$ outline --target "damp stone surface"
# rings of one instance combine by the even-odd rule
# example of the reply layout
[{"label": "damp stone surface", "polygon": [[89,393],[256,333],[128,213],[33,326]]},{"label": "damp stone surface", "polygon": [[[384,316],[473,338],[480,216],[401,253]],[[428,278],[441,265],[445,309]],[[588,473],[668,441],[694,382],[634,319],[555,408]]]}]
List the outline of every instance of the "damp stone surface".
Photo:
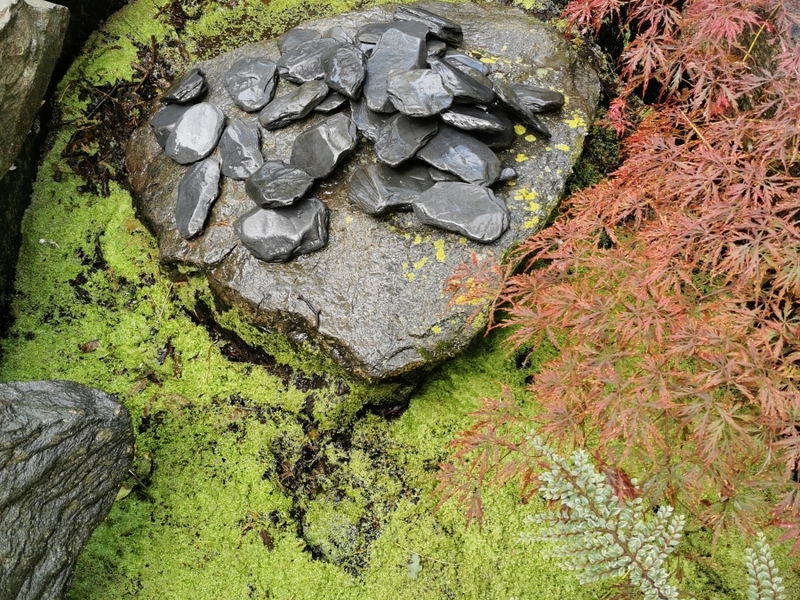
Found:
[{"label": "damp stone surface", "polygon": [[[414,5],[463,26],[463,43],[454,51],[479,60],[492,80],[501,75],[508,85],[520,84],[556,91],[565,96],[563,108],[536,116],[551,135],[547,140],[519,115],[511,115],[512,127],[499,132],[481,132],[481,137],[492,137],[497,162],[482,182],[507,211],[509,228],[493,242],[478,243],[465,236],[426,225],[412,212],[397,212],[379,217],[368,214],[347,197],[353,172],[375,162],[375,150],[366,130],[379,127],[392,114],[353,114],[352,108],[366,103],[355,101],[338,113],[352,117],[360,138],[354,151],[327,176],[317,180],[311,192],[325,207],[329,224],[327,246],[284,263],[267,263],[253,256],[231,225],[258,208],[246,194],[244,182],[227,179],[209,214],[204,233],[187,243],[174,227],[177,186],[186,169],[165,156],[148,125],[136,131],[128,145],[126,161],[136,213],[158,239],[161,262],[168,268],[196,270],[206,275],[220,305],[233,308],[259,328],[282,332],[290,339],[326,353],[350,373],[370,383],[411,376],[461,351],[482,331],[483,317],[469,318],[482,308],[448,298],[442,291],[455,268],[471,259],[501,261],[509,248],[536,232],[556,206],[593,118],[600,87],[596,73],[582,61],[557,31],[519,11],[505,6],[425,2]],[[327,84],[317,80],[302,85],[317,87],[313,100],[291,115],[263,118],[271,103],[261,111],[263,157],[289,163],[297,137],[330,118],[310,111],[327,96]],[[239,110],[225,89],[222,80],[235,61],[248,57],[280,61],[278,41],[266,40],[199,63],[210,89],[202,99],[220,108],[229,123],[236,119],[256,121],[258,115]],[[383,6],[303,24],[302,28],[322,34],[338,26],[356,40],[359,29],[370,24],[392,23],[396,6]],[[424,43],[414,42],[420,22],[403,22],[406,33],[389,41],[407,55],[407,68],[423,68],[428,54]],[[377,107],[392,111],[387,89],[393,59],[379,54],[381,37],[378,32],[363,88],[369,101],[370,62],[377,57],[380,74]],[[272,103],[300,88],[282,80]],[[502,168],[513,168],[517,175],[509,182],[496,182]],[[450,176],[429,170],[432,180],[447,180]]]}]

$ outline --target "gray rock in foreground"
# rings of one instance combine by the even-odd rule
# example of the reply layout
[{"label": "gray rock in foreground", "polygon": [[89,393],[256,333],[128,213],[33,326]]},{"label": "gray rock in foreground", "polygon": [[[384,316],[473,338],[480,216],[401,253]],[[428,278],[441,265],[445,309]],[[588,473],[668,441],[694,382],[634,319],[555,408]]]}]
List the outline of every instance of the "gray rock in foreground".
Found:
[{"label": "gray rock in foreground", "polygon": [[[420,223],[413,213],[401,212],[376,218],[363,212],[347,198],[351,174],[376,159],[371,143],[360,144],[348,159],[316,187],[315,193],[329,208],[329,245],[286,264],[267,264],[255,258],[239,240],[233,228],[214,224],[233,223],[254,206],[240,184],[225,185],[211,212],[205,233],[191,242],[182,240],[172,225],[175,189],[184,169],[164,156],[149,128],[135,132],[128,145],[126,165],[137,214],[157,238],[161,261],[168,267],[175,264],[207,277],[218,301],[252,320],[257,327],[279,332],[329,355],[352,374],[371,382],[414,374],[462,350],[480,331],[481,319],[469,322],[468,316],[479,307],[453,303],[441,292],[456,266],[470,261],[473,251],[478,260],[500,260],[510,247],[536,232],[556,205],[590,126],[599,92],[598,78],[557,31],[514,9],[493,4],[424,3],[423,7],[463,25],[465,47],[500,65],[507,81],[563,91],[570,103],[561,111],[539,115],[553,135],[550,141],[510,131],[509,148],[499,153],[500,164],[512,166],[518,173],[512,184],[495,184],[492,191],[509,209],[509,229],[496,241],[484,244]],[[237,109],[218,81],[237,58],[260,56],[275,60],[278,56],[277,42],[265,41],[201,63],[210,85],[209,100],[218,104],[230,120],[256,118]],[[325,120],[313,112],[306,120],[263,134],[262,151],[270,159],[288,162],[297,135]],[[354,32],[364,24],[391,20],[392,7],[377,7],[303,25],[323,32],[337,25]]]},{"label": "gray rock in foreground", "polygon": [[422,223],[460,233],[477,242],[488,243],[497,240],[509,227],[509,213],[502,201],[498,200],[491,190],[478,185],[459,182],[438,182],[419,196],[412,204],[414,212]]},{"label": "gray rock in foreground", "polygon": [[0,600],[62,599],[70,585],[75,561],[90,535],[108,513],[133,459],[133,437],[129,413],[113,397],[101,391],[71,382],[43,381],[0,385],[0,540]]}]

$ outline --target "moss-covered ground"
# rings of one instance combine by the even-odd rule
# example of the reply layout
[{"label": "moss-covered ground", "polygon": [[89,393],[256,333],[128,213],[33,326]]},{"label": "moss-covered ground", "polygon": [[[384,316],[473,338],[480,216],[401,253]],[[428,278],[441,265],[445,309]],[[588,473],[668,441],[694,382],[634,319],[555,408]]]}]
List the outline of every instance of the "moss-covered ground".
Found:
[{"label": "moss-covered ground", "polygon": [[[502,332],[479,340],[465,353],[425,377],[408,401],[358,386],[313,352],[293,349],[279,339],[261,341],[262,359],[251,361],[253,340],[226,337],[224,330],[237,316],[218,312],[213,326],[199,314],[213,304],[202,281],[190,274],[178,282],[160,271],[154,240],[134,216],[129,195],[118,182],[120,140],[94,138],[103,119],[122,110],[136,125],[142,109],[113,95],[160,69],[156,56],[187,65],[194,56],[209,56],[238,43],[281,32],[305,18],[363,6],[366,2],[136,0],[112,18],[90,42],[59,87],[57,94],[61,124],[40,170],[24,225],[25,239],[18,266],[13,328],[1,347],[0,380],[70,379],[115,393],[131,413],[136,439],[136,465],[106,520],[93,535],[77,565],[70,600],[271,598],[276,599],[588,599],[605,597],[608,587],[581,587],[537,546],[518,541],[525,515],[546,509],[538,499],[523,505],[511,486],[486,496],[484,526],[466,529],[462,511],[451,503],[436,511],[434,475],[455,433],[466,425],[481,396],[497,396],[504,383],[522,403],[533,403],[524,392],[525,378],[549,349],[537,351],[523,369],[504,346]],[[699,598],[745,598],[743,538],[723,538],[714,557],[685,563],[685,584]],[[709,537],[699,532],[687,536],[687,546],[696,557],[709,556]],[[789,597],[800,597],[800,583],[778,546],[779,564],[788,578]]]}]

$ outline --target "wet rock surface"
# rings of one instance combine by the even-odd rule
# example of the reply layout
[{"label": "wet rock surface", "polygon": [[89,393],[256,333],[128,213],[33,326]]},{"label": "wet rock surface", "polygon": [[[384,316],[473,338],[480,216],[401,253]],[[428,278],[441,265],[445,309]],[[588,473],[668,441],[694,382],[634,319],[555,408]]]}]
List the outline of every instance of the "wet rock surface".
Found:
[{"label": "wet rock surface", "polygon": [[482,186],[460,182],[438,182],[419,196],[412,204],[414,212],[422,222],[462,234],[472,240],[484,243],[496,241],[509,226],[509,213],[502,201],[497,199],[492,191]]},{"label": "wet rock surface", "polygon": [[419,158],[436,168],[453,174],[466,182],[484,185],[492,185],[497,179],[500,172],[500,161],[491,149],[485,144],[473,137],[456,129],[442,125],[436,134],[417,154]]},{"label": "wet rock surface", "polygon": [[[242,182],[227,182],[211,211],[205,233],[187,244],[166,218],[175,207],[174,192],[185,168],[165,159],[151,130],[137,130],[128,148],[127,165],[138,215],[158,238],[162,262],[169,264],[183,263],[204,272],[221,304],[236,307],[261,327],[283,331],[290,322],[295,340],[298,326],[307,342],[324,350],[353,374],[372,382],[407,373],[457,353],[477,332],[466,319],[475,307],[448,304],[441,290],[455,267],[476,253],[478,259],[499,258],[510,246],[534,232],[552,210],[577,157],[599,93],[598,79],[555,31],[511,8],[427,2],[416,5],[462,25],[465,39],[459,53],[481,57],[493,81],[500,72],[507,81],[556,90],[570,97],[568,106],[539,116],[554,136],[546,141],[514,113],[511,120],[498,106],[474,106],[502,122],[502,131],[460,131],[442,123],[440,116],[429,117],[454,141],[464,141],[466,163],[448,155],[445,143],[435,144],[436,135],[416,154],[449,174],[410,159],[395,174],[374,163],[377,150],[370,142],[360,143],[348,159],[319,177],[312,191],[327,207],[329,246],[280,264],[264,262],[294,256],[293,242],[263,242],[270,222],[263,213],[293,210],[310,198],[301,199],[282,209],[256,209]],[[370,66],[377,57],[386,102],[389,75],[398,67],[397,55],[381,56],[381,49],[394,48],[412,64],[406,69],[426,67],[428,28],[419,22],[391,23],[395,7],[379,7],[302,26],[320,33],[337,27],[378,44],[368,63],[362,97],[329,118],[310,111],[328,95],[328,85],[317,79],[298,88],[283,81],[277,97],[260,112],[259,120],[268,130],[262,138],[263,157],[294,164],[326,147],[319,126],[328,119],[352,117],[351,135],[375,140],[393,114],[369,111]],[[457,192],[481,199],[487,220],[509,227],[496,238],[490,226],[469,227],[463,236],[423,224],[427,211],[401,212],[427,192],[425,207],[454,198]],[[237,59],[259,57],[279,61],[280,53],[276,41],[265,41],[201,63],[210,87],[207,100],[219,106],[229,119],[256,119],[240,110],[219,81]],[[319,86],[319,97],[287,119],[269,113],[272,104],[311,85]],[[513,165],[517,177],[507,183],[499,183],[500,165]],[[432,192],[434,182],[456,179],[462,179]],[[497,156],[476,138],[506,150]],[[449,226],[446,218],[438,218],[437,227]],[[216,223],[236,223],[234,227],[210,226]],[[318,157],[308,162],[326,162]]]},{"label": "wet rock surface", "polygon": [[374,148],[378,161],[395,167],[413,157],[438,131],[438,125],[435,119],[413,119],[403,114],[397,114],[392,117],[379,129]]},{"label": "wet rock surface", "polygon": [[368,107],[375,112],[394,112],[395,109],[388,95],[388,80],[392,70],[404,71],[421,68],[425,66],[427,54],[425,39],[428,30],[423,24],[410,22],[398,24],[389,28],[381,37],[375,49],[367,63],[367,75],[364,85],[364,96]]},{"label": "wet rock surface", "polygon": [[325,114],[333,112],[345,105],[348,101],[347,97],[337,92],[332,92],[323,101],[314,108],[314,111]]},{"label": "wet rock surface", "polygon": [[220,167],[219,162],[214,158],[208,158],[191,166],[179,183],[176,210],[176,224],[179,234],[185,239],[191,239],[200,233],[207,219],[211,206],[219,195]]},{"label": "wet rock surface", "polygon": [[326,84],[332,89],[350,98],[358,98],[365,78],[367,58],[361,50],[351,45],[344,45],[329,50],[324,56],[322,60]]},{"label": "wet rock surface", "polygon": [[461,25],[456,22],[424,9],[418,6],[410,5],[404,5],[398,7],[394,14],[395,21],[405,21],[420,22],[426,26],[431,35],[449,44],[458,45],[463,41],[463,31]]},{"label": "wet rock surface", "polygon": [[225,129],[219,143],[219,148],[222,161],[222,174],[237,181],[246,179],[260,168],[264,161],[260,148],[261,135],[257,123],[236,119]]},{"label": "wet rock surface", "polygon": [[199,99],[207,92],[208,88],[203,72],[198,68],[191,69],[167,91],[161,97],[162,102],[167,103],[188,103],[193,102]]},{"label": "wet rock surface", "polygon": [[170,135],[174,130],[177,123],[190,106],[177,104],[168,104],[156,113],[151,120],[150,125],[157,140],[160,146],[164,148]]},{"label": "wet rock surface", "polygon": [[300,84],[315,80],[322,80],[325,76],[325,69],[323,65],[323,57],[331,50],[340,44],[336,40],[329,38],[320,38],[301,43],[293,47],[281,56],[277,62],[277,66],[280,77],[289,81]]},{"label": "wet rock surface", "polygon": [[450,107],[453,101],[453,96],[444,86],[440,76],[429,69],[417,69],[413,70],[394,72],[389,77],[387,90],[391,101],[397,110],[406,115],[414,117],[426,117],[435,115]]},{"label": "wet rock surface", "polygon": [[133,433],[128,412],[109,394],[71,382],[55,381],[0,384],[0,529],[3,533],[0,537],[0,598],[26,600],[63,598],[69,587],[75,562],[90,535],[106,516],[131,465],[133,454]]},{"label": "wet rock surface", "polygon": [[314,179],[307,173],[301,169],[287,165],[281,161],[268,161],[245,182],[245,189],[250,199],[263,208],[274,208],[288,206],[303,196],[313,185]]},{"label": "wet rock surface", "polygon": [[306,83],[295,89],[273,99],[259,114],[259,123],[268,130],[282,128],[293,122],[303,118],[325,99],[328,93],[328,87],[324,82],[315,80]]},{"label": "wet rock surface", "polygon": [[303,170],[315,179],[327,177],[355,147],[357,142],[355,125],[347,115],[340,113],[326,119],[318,125],[298,135],[294,143],[291,156],[291,164]]},{"label": "wet rock surface", "polygon": [[186,110],[176,123],[166,142],[164,149],[167,155],[178,163],[183,165],[193,163],[206,157],[214,150],[222,134],[225,123],[225,115],[215,104],[204,102],[192,106]]},{"label": "wet rock surface", "polygon": [[231,96],[235,105],[243,111],[252,112],[260,110],[271,101],[274,95],[277,79],[277,66],[275,62],[265,58],[244,58],[236,61],[226,73],[224,79],[225,88]]}]

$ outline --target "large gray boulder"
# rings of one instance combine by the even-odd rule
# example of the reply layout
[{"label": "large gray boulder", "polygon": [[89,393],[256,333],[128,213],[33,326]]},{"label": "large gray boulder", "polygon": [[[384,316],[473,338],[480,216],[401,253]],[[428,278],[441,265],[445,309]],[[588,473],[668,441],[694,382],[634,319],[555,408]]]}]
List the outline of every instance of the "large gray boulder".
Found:
[{"label": "large gray boulder", "polygon": [[[457,300],[451,303],[442,290],[457,266],[474,258],[499,260],[514,245],[539,230],[557,204],[592,121],[600,89],[598,77],[556,30],[516,9],[497,5],[424,2],[420,5],[463,26],[463,48],[474,52],[494,75],[500,74],[509,82],[559,90],[569,99],[562,110],[540,115],[553,137],[547,141],[519,125],[512,146],[498,154],[503,167],[513,166],[518,175],[513,182],[493,184],[494,195],[509,208],[510,227],[499,239],[485,245],[422,223],[413,213],[401,212],[377,218],[365,213],[347,199],[351,175],[376,159],[372,143],[360,143],[350,158],[312,191],[327,204],[330,216],[329,241],[325,248],[283,264],[268,264],[255,258],[238,239],[231,224],[253,207],[242,182],[225,180],[202,235],[188,242],[180,237],[175,224],[177,188],[185,169],[165,156],[147,124],[135,132],[127,148],[126,165],[137,215],[157,237],[162,264],[195,268],[206,276],[220,303],[235,308],[262,330],[282,331],[292,339],[312,340],[352,374],[372,382],[413,372],[460,352],[481,331],[480,322],[469,318],[478,307]],[[229,120],[256,118],[238,109],[223,86],[224,75],[235,61],[249,56],[277,60],[279,52],[277,41],[263,41],[201,63],[211,89],[205,100],[220,107]],[[297,135],[323,121],[323,117],[314,114],[280,130],[263,132],[262,151],[267,159],[288,161]],[[352,33],[365,24],[392,21],[394,6],[383,6],[305,24],[303,28],[323,32],[337,25]]]},{"label": "large gray boulder", "polygon": [[133,437],[129,413],[113,397],[101,391],[71,382],[43,381],[23,383],[0,384],[0,533],[0,600],[58,599],[63,597],[70,585],[75,561],[91,533],[107,514],[132,461]]},{"label": "large gray boulder", "polygon": [[69,12],[65,7],[40,0],[0,0],[0,54],[2,65],[0,72],[0,179],[4,176],[13,163],[23,144],[46,92],[53,69],[59,56],[69,20]]}]

